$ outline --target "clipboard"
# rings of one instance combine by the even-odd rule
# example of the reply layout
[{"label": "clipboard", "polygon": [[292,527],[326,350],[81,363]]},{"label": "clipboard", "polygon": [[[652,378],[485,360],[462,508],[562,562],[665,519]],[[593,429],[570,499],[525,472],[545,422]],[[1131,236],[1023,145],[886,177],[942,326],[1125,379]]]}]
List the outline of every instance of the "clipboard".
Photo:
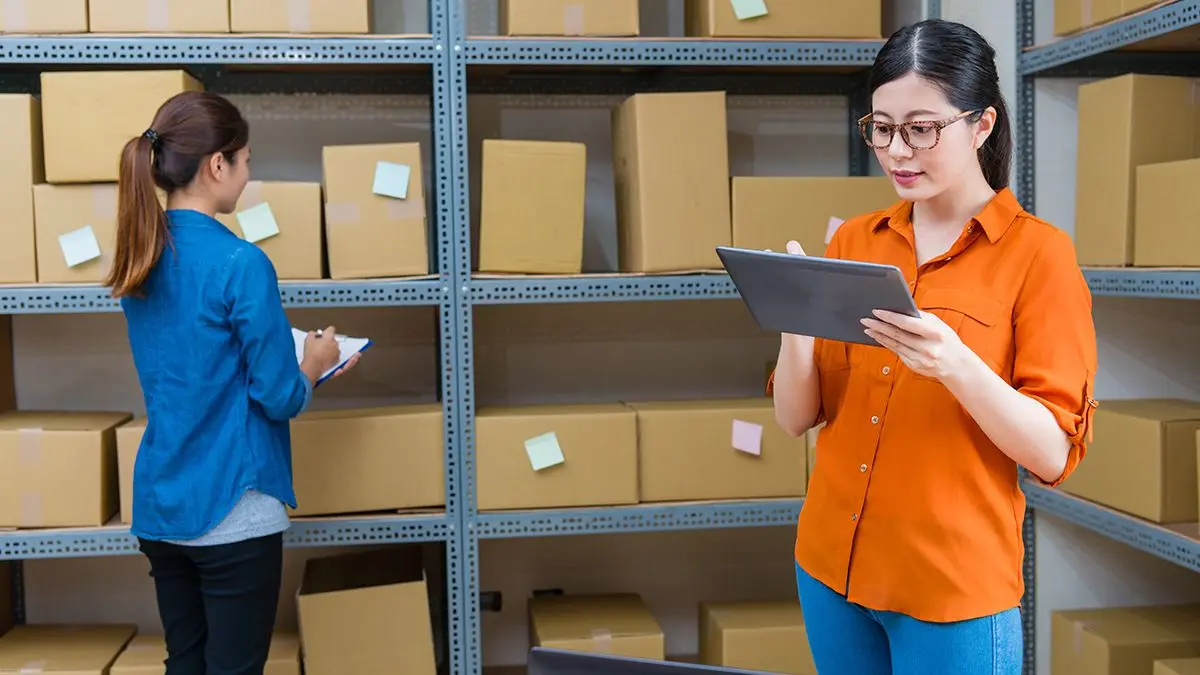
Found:
[{"label": "clipboard", "polygon": [[[338,363],[332,368],[323,373],[314,385],[314,388],[325,382],[344,366],[355,355],[365,351],[374,343],[368,338],[358,338],[339,335],[335,338],[339,347],[339,356]],[[298,362],[303,362],[304,350],[307,332],[293,327],[292,332]]]}]

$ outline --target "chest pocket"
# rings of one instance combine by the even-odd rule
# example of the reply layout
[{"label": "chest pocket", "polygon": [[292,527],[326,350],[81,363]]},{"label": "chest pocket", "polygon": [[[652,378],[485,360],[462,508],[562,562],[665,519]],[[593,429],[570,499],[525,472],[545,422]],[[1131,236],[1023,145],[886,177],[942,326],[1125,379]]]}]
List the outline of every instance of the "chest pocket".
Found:
[{"label": "chest pocket", "polygon": [[1013,335],[1011,313],[1003,302],[975,290],[938,288],[922,292],[920,308],[936,315],[959,335],[960,339],[998,374],[1004,375],[1010,358]]}]

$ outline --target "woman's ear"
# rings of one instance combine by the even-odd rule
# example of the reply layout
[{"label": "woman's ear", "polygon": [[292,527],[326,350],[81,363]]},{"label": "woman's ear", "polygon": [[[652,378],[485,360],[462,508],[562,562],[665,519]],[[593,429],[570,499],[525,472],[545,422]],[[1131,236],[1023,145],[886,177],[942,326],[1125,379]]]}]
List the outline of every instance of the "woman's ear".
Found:
[{"label": "woman's ear", "polygon": [[994,107],[989,106],[981,113],[980,117],[975,126],[974,143],[976,150],[981,149],[989,138],[994,128],[997,116],[997,112]]},{"label": "woman's ear", "polygon": [[211,178],[217,181],[221,180],[229,169],[222,152],[215,152],[210,155],[207,160],[207,165]]}]

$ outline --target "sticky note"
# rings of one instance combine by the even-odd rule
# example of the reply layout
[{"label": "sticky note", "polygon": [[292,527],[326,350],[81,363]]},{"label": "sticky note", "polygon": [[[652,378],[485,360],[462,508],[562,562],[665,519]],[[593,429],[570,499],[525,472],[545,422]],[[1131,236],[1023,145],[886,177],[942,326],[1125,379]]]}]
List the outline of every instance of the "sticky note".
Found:
[{"label": "sticky note", "polygon": [[411,175],[411,168],[405,165],[382,161],[377,163],[374,179],[373,192],[378,195],[401,199],[407,199],[408,192]]},{"label": "sticky note", "polygon": [[254,243],[279,234],[281,232],[268,202],[264,202],[253,207],[238,212],[236,216],[244,237],[248,241]]},{"label": "sticky note", "polygon": [[738,20],[745,20],[768,15],[768,9],[764,0],[730,0],[731,5]]},{"label": "sticky note", "polygon": [[732,427],[732,445],[734,449],[760,457],[763,429],[762,425],[734,419]]},{"label": "sticky note", "polygon": [[529,458],[534,471],[539,471],[565,462],[564,455],[555,432],[550,432],[525,441],[526,452]]},{"label": "sticky note", "polygon": [[84,263],[101,257],[101,251],[99,243],[93,228],[90,224],[77,230],[60,235],[59,243],[67,266],[73,268]]},{"label": "sticky note", "polygon": [[827,246],[830,243],[838,228],[844,223],[843,219],[837,217],[831,216],[828,222],[824,242]]}]

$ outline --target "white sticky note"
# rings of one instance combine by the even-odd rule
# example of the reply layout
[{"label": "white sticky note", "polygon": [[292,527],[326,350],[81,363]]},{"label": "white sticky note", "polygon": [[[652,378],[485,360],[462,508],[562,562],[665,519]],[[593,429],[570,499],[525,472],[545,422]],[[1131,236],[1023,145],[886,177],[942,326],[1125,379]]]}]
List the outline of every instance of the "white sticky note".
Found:
[{"label": "white sticky note", "polygon": [[92,226],[88,225],[77,230],[60,235],[59,243],[67,266],[72,268],[84,263],[101,257],[100,245]]},{"label": "white sticky note", "polygon": [[407,199],[408,192],[411,175],[411,168],[405,165],[382,161],[377,163],[374,179],[373,193],[397,199]]},{"label": "white sticky note", "polygon": [[768,9],[764,0],[730,0],[735,15],[738,20],[745,20],[768,15]]},{"label": "white sticky note", "polygon": [[824,242],[827,246],[831,242],[838,228],[844,223],[843,219],[833,216],[831,216],[828,222]]},{"label": "white sticky note", "polygon": [[268,202],[264,202],[253,207],[238,212],[236,216],[244,237],[247,241],[255,243],[276,235],[280,233],[279,227]]},{"label": "white sticky note", "polygon": [[734,419],[732,426],[732,447],[736,450],[760,457],[763,431],[762,425]]},{"label": "white sticky note", "polygon": [[550,432],[525,441],[525,449],[534,471],[539,471],[565,462],[564,455],[555,432]]}]

